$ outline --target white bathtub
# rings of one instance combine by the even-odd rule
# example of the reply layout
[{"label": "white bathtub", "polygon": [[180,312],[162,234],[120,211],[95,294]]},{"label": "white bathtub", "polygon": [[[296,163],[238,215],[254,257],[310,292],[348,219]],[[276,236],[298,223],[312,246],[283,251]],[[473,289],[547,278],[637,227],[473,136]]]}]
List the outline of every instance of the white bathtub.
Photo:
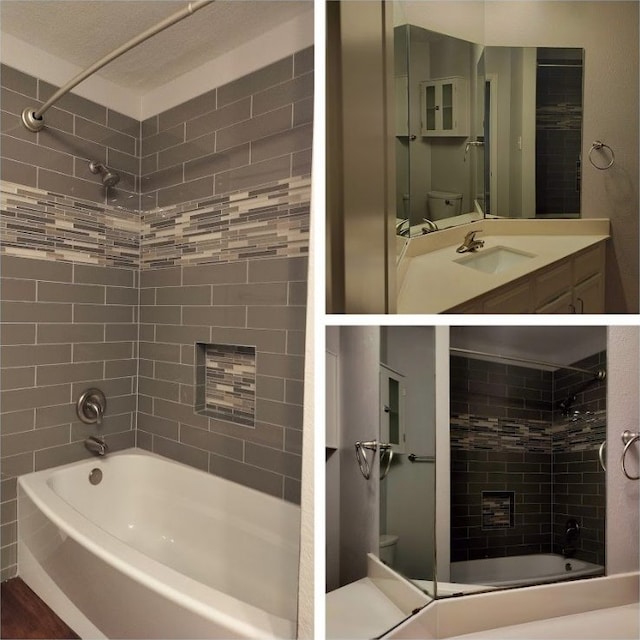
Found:
[{"label": "white bathtub", "polygon": [[[83,638],[295,638],[296,629],[297,579],[299,544],[299,507],[287,502],[141,450],[133,449],[97,458],[22,476],[18,484],[18,573],[29,586]],[[88,480],[94,467],[103,471],[102,481],[94,486]]]},{"label": "white bathtub", "polygon": [[572,558],[567,559],[560,555],[550,554],[527,555],[456,562],[452,562],[450,566],[451,582],[459,583],[487,585],[496,587],[519,586],[553,582],[561,580],[604,575],[604,567]]}]

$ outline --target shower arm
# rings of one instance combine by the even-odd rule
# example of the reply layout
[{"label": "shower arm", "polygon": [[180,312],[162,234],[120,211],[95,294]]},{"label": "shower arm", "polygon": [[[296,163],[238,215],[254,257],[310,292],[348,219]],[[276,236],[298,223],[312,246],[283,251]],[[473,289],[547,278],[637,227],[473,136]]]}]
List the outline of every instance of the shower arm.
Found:
[{"label": "shower arm", "polygon": [[43,114],[56,102],[73,88],[87,78],[110,62],[153,36],[194,13],[215,0],[200,0],[190,3],[184,8],[154,25],[105,56],[77,75],[57,91],[41,106],[37,110],[30,107],[25,108],[22,113],[22,122],[27,129],[33,132],[40,131],[44,126]]}]

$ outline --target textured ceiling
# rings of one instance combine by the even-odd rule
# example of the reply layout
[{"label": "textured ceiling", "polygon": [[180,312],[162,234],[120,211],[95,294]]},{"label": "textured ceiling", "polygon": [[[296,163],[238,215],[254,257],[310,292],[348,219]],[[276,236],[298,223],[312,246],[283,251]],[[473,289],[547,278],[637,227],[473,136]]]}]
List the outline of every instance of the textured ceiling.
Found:
[{"label": "textured ceiling", "polygon": [[[241,45],[313,8],[312,0],[218,0],[158,34],[104,67],[97,74],[124,87],[146,91],[156,88],[192,69]],[[0,5],[0,26],[3,31],[51,54],[84,68],[166,17],[187,6],[187,1],[158,0],[1,0]]]}]

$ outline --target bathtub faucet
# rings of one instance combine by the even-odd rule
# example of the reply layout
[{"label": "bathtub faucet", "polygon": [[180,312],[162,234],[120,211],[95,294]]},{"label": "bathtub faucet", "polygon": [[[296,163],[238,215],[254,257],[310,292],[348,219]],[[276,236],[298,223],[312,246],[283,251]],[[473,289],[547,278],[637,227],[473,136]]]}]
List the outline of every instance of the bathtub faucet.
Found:
[{"label": "bathtub faucet", "polygon": [[105,456],[108,451],[108,447],[106,443],[101,439],[95,436],[91,436],[84,441],[86,449],[98,456]]}]

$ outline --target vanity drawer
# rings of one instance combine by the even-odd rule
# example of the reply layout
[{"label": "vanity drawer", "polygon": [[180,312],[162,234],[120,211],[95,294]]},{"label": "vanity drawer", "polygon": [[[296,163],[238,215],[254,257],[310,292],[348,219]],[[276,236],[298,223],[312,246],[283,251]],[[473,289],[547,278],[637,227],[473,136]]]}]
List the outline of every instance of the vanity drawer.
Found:
[{"label": "vanity drawer", "polygon": [[573,284],[578,284],[603,271],[603,259],[604,245],[600,244],[595,247],[588,250],[574,258],[574,279]]},{"label": "vanity drawer", "polygon": [[571,289],[573,284],[572,275],[572,267],[570,261],[566,261],[542,273],[535,278],[535,307],[538,308],[547,303],[562,295]]}]

